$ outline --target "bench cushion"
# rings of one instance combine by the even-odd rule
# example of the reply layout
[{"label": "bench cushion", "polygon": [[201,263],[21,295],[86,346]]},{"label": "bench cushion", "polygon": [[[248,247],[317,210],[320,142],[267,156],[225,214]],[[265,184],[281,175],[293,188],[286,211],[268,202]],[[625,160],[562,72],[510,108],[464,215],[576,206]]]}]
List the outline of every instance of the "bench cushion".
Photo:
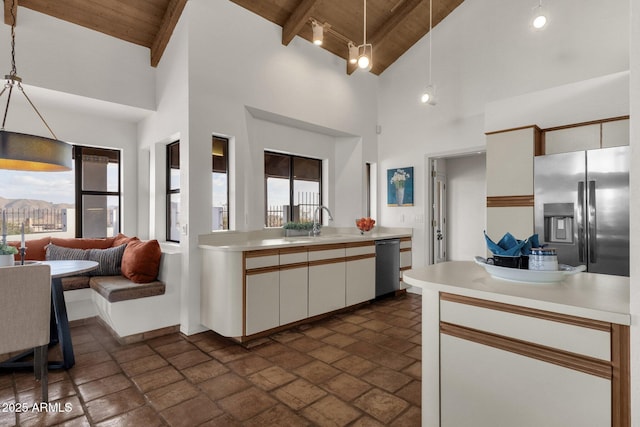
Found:
[{"label": "bench cushion", "polygon": [[114,302],[160,295],[165,294],[165,284],[160,281],[154,281],[147,283],[135,283],[121,276],[92,276],[89,282],[90,287],[101,295],[110,302]]}]

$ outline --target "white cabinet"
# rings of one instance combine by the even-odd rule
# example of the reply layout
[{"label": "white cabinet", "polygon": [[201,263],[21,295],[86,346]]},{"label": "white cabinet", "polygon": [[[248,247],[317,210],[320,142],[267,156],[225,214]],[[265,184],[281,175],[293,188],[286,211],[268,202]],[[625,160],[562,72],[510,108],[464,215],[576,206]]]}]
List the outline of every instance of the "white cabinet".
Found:
[{"label": "white cabinet", "polygon": [[369,257],[351,260],[346,262],[346,304],[347,306],[371,300],[375,298],[375,255]]},{"label": "white cabinet", "polygon": [[474,342],[442,334],[441,341],[441,427],[475,426],[479,427],[510,426],[580,427],[587,426],[609,426],[611,422],[611,381],[603,378]]},{"label": "white cabinet", "polygon": [[293,267],[286,266],[280,267],[280,325],[283,325],[301,320],[308,317],[308,267],[306,265]]},{"label": "white cabinet", "polygon": [[265,330],[276,327],[280,325],[279,312],[280,314],[280,293],[279,289],[280,283],[279,270],[272,271],[246,274],[245,278],[246,282],[246,329],[245,334],[250,335]]},{"label": "white cabinet", "polygon": [[611,372],[620,366],[616,341],[619,334],[611,332],[613,326],[609,323],[449,294],[440,294],[439,332],[440,422],[443,427],[470,425],[481,427],[506,426],[580,427],[585,426],[610,426],[615,418],[612,404],[619,398],[622,388]]},{"label": "white cabinet", "polygon": [[577,126],[554,130],[544,132],[545,146],[545,154],[551,154],[596,149],[600,148],[600,124],[591,124],[593,125]]},{"label": "white cabinet", "polygon": [[487,196],[505,196],[528,195],[533,194],[533,160],[535,153],[535,146],[538,130],[535,126],[510,131],[488,134],[486,138],[487,151],[486,155],[487,185]]},{"label": "white cabinet", "polygon": [[345,267],[344,257],[341,262],[332,260],[325,263],[309,264],[309,317],[314,316],[342,308],[346,306],[345,291],[346,276]]}]

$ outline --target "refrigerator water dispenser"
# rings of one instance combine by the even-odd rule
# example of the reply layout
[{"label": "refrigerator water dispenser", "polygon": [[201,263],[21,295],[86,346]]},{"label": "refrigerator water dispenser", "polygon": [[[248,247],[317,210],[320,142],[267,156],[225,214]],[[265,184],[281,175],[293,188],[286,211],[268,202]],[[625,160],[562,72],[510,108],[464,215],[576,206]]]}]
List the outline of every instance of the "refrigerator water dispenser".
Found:
[{"label": "refrigerator water dispenser", "polygon": [[544,241],[550,243],[565,243],[572,244],[574,235],[573,231],[574,227],[574,203],[546,203],[543,208],[544,214]]}]

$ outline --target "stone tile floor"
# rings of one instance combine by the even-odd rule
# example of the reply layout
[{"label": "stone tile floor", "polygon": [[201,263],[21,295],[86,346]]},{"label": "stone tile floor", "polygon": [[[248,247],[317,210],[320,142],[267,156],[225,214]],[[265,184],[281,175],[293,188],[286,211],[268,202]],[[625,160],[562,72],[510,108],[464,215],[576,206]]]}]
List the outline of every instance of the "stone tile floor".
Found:
[{"label": "stone tile floor", "polygon": [[[39,388],[30,372],[0,372],[0,426],[199,426],[419,426],[421,414],[421,299],[419,295],[407,294],[377,301],[353,311],[278,333],[244,347],[211,332],[187,336],[175,333],[129,345],[120,345],[100,323],[90,322],[71,328],[77,365],[67,371],[51,371],[49,388],[50,404],[47,410],[32,407],[39,397]],[[57,357],[55,347],[50,358]]]}]

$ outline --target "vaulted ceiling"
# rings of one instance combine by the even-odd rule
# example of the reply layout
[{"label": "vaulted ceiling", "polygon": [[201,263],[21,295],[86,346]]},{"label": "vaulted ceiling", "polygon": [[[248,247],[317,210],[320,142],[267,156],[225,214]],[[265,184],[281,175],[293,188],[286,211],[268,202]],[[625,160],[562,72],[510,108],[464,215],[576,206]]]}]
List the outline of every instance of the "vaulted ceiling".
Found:
[{"label": "vaulted ceiling", "polygon": [[[16,4],[123,40],[149,48],[151,66],[157,66],[183,9],[188,0],[5,0],[5,23],[12,24],[11,6]],[[348,59],[348,41],[358,45],[363,43],[364,0],[229,0],[282,27],[282,44],[287,45],[297,36],[312,41],[311,21],[314,20],[325,27],[324,41],[321,47],[342,58]],[[373,73],[380,74],[429,31],[429,14],[430,0],[366,0],[366,40],[373,45]],[[457,7],[464,0],[431,0],[433,13],[432,26],[436,25]],[[356,66],[345,61],[347,74],[353,72]]]}]

